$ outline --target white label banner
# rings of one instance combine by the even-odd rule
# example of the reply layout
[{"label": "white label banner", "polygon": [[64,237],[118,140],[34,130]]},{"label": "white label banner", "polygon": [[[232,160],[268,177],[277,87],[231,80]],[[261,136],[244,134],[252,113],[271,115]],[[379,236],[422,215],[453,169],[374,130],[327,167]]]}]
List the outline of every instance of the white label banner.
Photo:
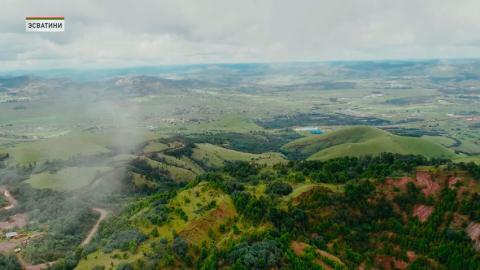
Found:
[{"label": "white label banner", "polygon": [[31,19],[27,18],[25,21],[26,32],[64,32],[65,30],[65,20],[63,19]]}]

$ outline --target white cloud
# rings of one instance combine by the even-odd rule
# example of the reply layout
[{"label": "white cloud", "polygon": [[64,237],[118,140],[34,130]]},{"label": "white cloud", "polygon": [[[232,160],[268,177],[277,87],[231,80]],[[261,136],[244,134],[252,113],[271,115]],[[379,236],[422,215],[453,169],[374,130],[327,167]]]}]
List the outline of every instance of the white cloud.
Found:
[{"label": "white cloud", "polygon": [[[393,58],[428,58],[479,57],[480,52],[480,3],[476,0],[405,0],[401,1],[387,0],[303,0],[299,1],[277,0],[260,1],[246,0],[239,1],[221,0],[121,1],[107,0],[103,1],[87,0],[59,1],[49,0],[33,1],[3,0],[0,12],[0,70],[23,68],[54,67],[95,67],[223,62],[374,59]],[[24,33],[24,16],[61,15],[66,16],[66,33]]]}]

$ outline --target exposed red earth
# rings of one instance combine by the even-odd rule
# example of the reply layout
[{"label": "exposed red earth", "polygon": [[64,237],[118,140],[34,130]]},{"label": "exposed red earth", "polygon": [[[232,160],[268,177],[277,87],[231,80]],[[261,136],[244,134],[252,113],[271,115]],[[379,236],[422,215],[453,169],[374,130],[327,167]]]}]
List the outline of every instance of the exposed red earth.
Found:
[{"label": "exposed red earth", "polygon": [[416,182],[415,184],[419,187],[423,187],[422,190],[425,196],[429,196],[435,194],[440,190],[440,186],[439,183],[433,181],[430,173],[426,171],[417,171],[416,178]]},{"label": "exposed red earth", "polygon": [[407,255],[409,262],[412,262],[416,260],[418,256],[417,256],[415,252],[410,250],[411,251],[407,251]]},{"label": "exposed red earth", "polygon": [[393,186],[402,190],[406,190],[406,185],[409,183],[413,183],[417,187],[423,192],[425,196],[430,196],[436,194],[440,191],[440,184],[432,179],[431,173],[427,171],[417,171],[415,178],[409,177],[403,177],[399,179],[393,179],[391,178],[387,180],[386,184]]},{"label": "exposed red earth", "polygon": [[409,263],[405,262],[405,261],[397,259],[395,257],[383,255],[379,255],[375,257],[375,265],[381,269],[389,270],[398,269],[405,269],[408,267]]},{"label": "exposed red earth", "polygon": [[[326,258],[334,262],[338,265],[343,265],[344,267],[344,263],[337,257],[323,250],[317,249],[315,249],[315,252],[320,258],[315,259],[314,262],[320,266],[324,269],[328,270],[332,270],[335,269],[331,266],[325,263],[321,258]],[[291,247],[293,251],[297,256],[301,256],[304,255],[306,249],[310,247],[309,245],[303,242],[296,241],[292,241],[291,243]]]},{"label": "exposed red earth", "polygon": [[432,206],[421,205],[421,204],[419,205],[415,205],[413,209],[413,216],[418,218],[421,222],[425,222],[432,213],[434,209]]},{"label": "exposed red earth", "polygon": [[479,223],[471,222],[466,229],[466,231],[469,237],[475,242],[474,246],[477,251],[480,251],[480,223]]},{"label": "exposed red earth", "polygon": [[8,217],[10,218],[6,221],[0,222],[0,229],[5,231],[7,230],[11,230],[15,228],[20,228],[25,227],[27,223],[27,219],[25,214],[15,214],[15,215]]}]

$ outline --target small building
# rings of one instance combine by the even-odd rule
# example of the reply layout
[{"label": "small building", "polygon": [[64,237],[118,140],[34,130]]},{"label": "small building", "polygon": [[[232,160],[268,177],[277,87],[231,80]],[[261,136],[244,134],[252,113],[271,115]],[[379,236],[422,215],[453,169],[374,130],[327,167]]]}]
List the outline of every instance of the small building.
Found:
[{"label": "small building", "polygon": [[5,235],[6,239],[10,239],[18,237],[18,233],[16,232],[9,232],[5,233]]}]

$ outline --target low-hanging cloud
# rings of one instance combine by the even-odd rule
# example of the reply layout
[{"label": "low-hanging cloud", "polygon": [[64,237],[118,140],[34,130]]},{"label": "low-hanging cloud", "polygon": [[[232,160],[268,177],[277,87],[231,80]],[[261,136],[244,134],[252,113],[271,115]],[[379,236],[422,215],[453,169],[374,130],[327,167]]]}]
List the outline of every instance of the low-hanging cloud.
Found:
[{"label": "low-hanging cloud", "polygon": [[[76,68],[224,62],[345,60],[399,58],[455,58],[478,57],[480,52],[480,2],[473,0],[407,0],[403,1],[383,0],[337,0],[315,1],[311,0],[289,1],[285,0],[245,1],[214,0],[200,1],[191,0],[159,1],[99,1],[89,0],[59,1],[54,0],[32,1],[3,0],[0,14],[0,70],[31,68],[69,67]],[[24,33],[24,16],[61,15],[66,17],[66,33]]]}]

